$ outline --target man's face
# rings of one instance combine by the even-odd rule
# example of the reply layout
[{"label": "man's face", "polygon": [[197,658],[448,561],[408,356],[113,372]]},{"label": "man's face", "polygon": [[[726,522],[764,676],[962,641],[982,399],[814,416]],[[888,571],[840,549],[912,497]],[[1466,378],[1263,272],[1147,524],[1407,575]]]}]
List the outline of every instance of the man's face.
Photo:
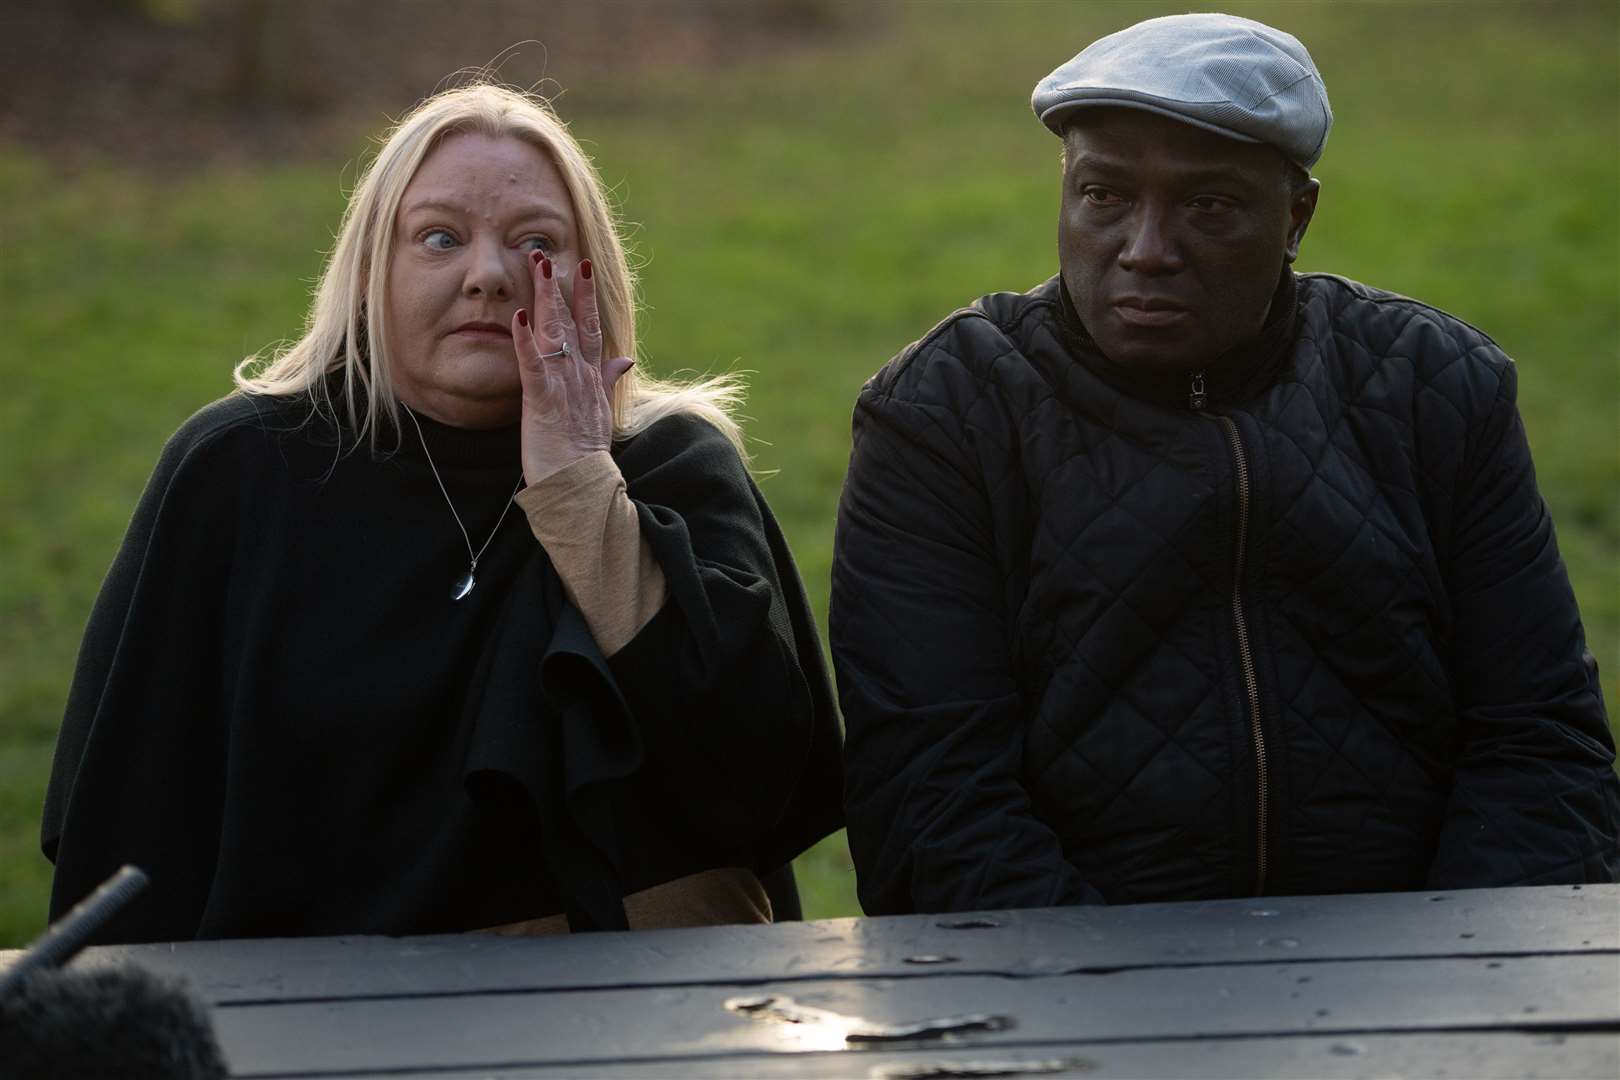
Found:
[{"label": "man's face", "polygon": [[1065,165],[1058,238],[1062,278],[1088,332],[1113,362],[1164,372],[1194,372],[1261,329],[1283,266],[1293,261],[1316,204],[1317,182],[1292,181],[1289,164],[1271,146],[1241,142],[1135,108],[1084,109],[1065,135]]}]

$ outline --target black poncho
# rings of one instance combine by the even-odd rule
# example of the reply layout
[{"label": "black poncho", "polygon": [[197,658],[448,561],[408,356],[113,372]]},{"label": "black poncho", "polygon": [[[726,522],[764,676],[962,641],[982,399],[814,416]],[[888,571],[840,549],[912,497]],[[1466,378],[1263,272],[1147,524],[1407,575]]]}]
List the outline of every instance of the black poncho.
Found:
[{"label": "black poncho", "polygon": [[[453,602],[450,585],[467,569],[466,549],[415,439],[393,454],[374,454],[298,400],[233,395],[198,412],[167,444],[97,601],[83,641],[45,805],[42,849],[56,865],[53,918],[125,861],[144,867],[155,885],[101,940],[456,931],[565,911],[576,928],[623,926],[622,895],[713,866],[772,870],[841,824],[838,725],[809,607],[780,530],[733,449],[715,428],[689,415],[666,418],[613,450],[669,593],[663,609],[626,647],[605,661],[520,512],[508,514],[479,562],[477,589]],[[475,546],[495,526],[519,475],[518,429],[471,432],[425,421],[425,437]]]}]

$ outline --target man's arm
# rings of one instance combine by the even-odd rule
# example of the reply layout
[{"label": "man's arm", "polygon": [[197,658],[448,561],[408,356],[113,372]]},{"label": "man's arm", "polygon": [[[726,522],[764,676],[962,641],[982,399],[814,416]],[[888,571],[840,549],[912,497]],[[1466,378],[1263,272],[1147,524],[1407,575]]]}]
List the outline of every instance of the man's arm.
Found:
[{"label": "man's arm", "polygon": [[999,565],[989,497],[972,448],[986,433],[966,429],[950,404],[902,400],[869,385],[855,407],[853,455],[840,506],[832,579],[830,632],[846,726],[846,815],[862,905],[871,914],[1042,906],[1103,900],[1067,863],[1054,832],[1035,817],[1020,779],[1027,705],[1012,670],[1004,572]]},{"label": "man's arm", "polygon": [[1607,723],[1594,660],[1586,648],[1575,600],[1557,548],[1552,522],[1537,486],[1523,426],[1515,404],[1516,375],[1508,364],[1493,413],[1480,438],[1475,464],[1461,482],[1448,584],[1456,629],[1450,666],[1463,742],[1447,817],[1429,877],[1430,887],[1446,888],[1620,880],[1620,785],[1613,770],[1614,744]]}]

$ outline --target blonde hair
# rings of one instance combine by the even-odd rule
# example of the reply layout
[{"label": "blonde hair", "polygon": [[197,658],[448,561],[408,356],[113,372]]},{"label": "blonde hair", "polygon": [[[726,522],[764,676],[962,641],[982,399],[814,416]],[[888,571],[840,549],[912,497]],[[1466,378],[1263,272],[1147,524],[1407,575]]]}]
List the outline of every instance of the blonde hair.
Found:
[{"label": "blonde hair", "polygon": [[[307,394],[315,411],[336,417],[327,375],[342,370],[340,401],[358,439],[368,436],[374,448],[382,419],[399,431],[399,407],[392,388],[385,320],[366,316],[384,310],[397,209],[407,186],[426,157],[448,135],[467,132],[524,140],[549,156],[558,169],[575,209],[582,258],[592,259],[605,355],[637,358],[635,273],[629,264],[619,226],[596,169],[547,100],[490,82],[449,89],[424,100],[393,128],[351,195],[337,239],[322,273],[301,338],[270,356],[248,356],[234,370],[234,383],[243,393],[279,396]],[[718,428],[747,458],[740,429],[732,414],[744,395],[740,381],[728,374],[684,383],[654,379],[636,367],[618,378],[612,392],[614,439],[625,439],[674,412],[697,414]]]}]

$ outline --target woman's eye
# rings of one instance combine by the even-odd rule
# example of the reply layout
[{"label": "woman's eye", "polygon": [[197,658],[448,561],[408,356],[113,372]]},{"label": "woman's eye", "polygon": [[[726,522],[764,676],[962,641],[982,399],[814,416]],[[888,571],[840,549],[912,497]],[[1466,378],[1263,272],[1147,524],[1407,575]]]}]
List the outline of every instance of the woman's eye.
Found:
[{"label": "woman's eye", "polygon": [[433,250],[444,251],[456,246],[458,242],[455,236],[447,230],[441,229],[432,229],[421,236],[421,244]]},{"label": "woman's eye", "polygon": [[545,237],[528,237],[519,242],[519,248],[526,252],[540,251],[549,257],[553,249],[551,242]]}]

